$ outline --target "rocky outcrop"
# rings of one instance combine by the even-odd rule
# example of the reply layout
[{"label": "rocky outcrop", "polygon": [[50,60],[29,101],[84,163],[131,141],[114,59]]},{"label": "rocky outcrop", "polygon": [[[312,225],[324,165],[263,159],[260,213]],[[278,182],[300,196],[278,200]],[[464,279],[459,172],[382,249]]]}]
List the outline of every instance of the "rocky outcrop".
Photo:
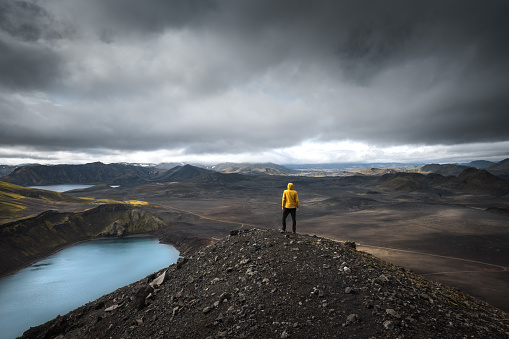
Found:
[{"label": "rocky outcrop", "polygon": [[71,312],[25,332],[22,338],[288,338],[472,338],[507,338],[509,334],[509,315],[477,299],[356,250],[355,246],[343,244],[315,236],[282,234],[273,230],[252,230],[248,231],[232,231],[230,236],[156,273],[87,304]]},{"label": "rocky outcrop", "polygon": [[103,231],[99,233],[99,236],[111,236],[118,237],[130,234],[143,233],[154,231],[166,225],[162,220],[144,211],[137,209],[133,209],[122,215],[122,218],[116,220],[105,227]]}]

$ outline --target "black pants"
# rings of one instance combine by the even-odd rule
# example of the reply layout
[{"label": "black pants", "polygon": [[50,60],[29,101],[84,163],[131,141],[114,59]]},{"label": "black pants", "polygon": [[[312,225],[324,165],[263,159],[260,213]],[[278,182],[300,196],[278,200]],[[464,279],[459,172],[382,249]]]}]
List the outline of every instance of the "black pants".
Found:
[{"label": "black pants", "polygon": [[290,215],[291,213],[292,221],[292,228],[293,232],[296,232],[296,208],[285,208],[283,209],[282,226],[282,230],[285,231],[286,231],[286,219],[289,213]]}]

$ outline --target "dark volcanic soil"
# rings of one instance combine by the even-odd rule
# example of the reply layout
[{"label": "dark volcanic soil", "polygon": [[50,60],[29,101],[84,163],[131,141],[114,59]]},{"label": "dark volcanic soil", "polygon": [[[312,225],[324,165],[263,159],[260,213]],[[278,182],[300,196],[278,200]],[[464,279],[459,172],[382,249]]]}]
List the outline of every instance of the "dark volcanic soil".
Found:
[{"label": "dark volcanic soil", "polygon": [[[187,237],[200,237],[212,239],[222,239],[230,230],[252,228],[279,228],[281,221],[281,195],[288,182],[293,182],[301,200],[298,216],[298,231],[341,241],[352,240],[364,246],[364,250],[377,255],[392,263],[410,269],[487,301],[508,312],[509,308],[509,215],[493,211],[509,207],[509,195],[499,196],[486,193],[446,189],[441,186],[443,182],[452,179],[436,175],[416,176],[423,188],[401,190],[400,186],[395,187],[385,185],[391,177],[364,176],[319,178],[282,176],[244,176],[241,180],[218,182],[202,181],[155,183],[133,187],[108,188],[108,185],[70,194],[76,196],[146,201],[160,207],[149,211],[174,224],[169,232]],[[405,174],[394,178],[403,180],[403,187],[406,180]],[[470,276],[464,280],[465,272]]]},{"label": "dark volcanic soil", "polygon": [[[285,234],[272,230],[234,231],[222,240],[156,274],[114,292],[54,320],[26,332],[22,338],[295,338],[472,338],[509,338],[509,315],[485,303],[438,283],[430,281],[400,267],[394,266],[363,252],[359,252],[343,244],[314,236]],[[165,277],[164,281],[157,281],[156,276]]]}]

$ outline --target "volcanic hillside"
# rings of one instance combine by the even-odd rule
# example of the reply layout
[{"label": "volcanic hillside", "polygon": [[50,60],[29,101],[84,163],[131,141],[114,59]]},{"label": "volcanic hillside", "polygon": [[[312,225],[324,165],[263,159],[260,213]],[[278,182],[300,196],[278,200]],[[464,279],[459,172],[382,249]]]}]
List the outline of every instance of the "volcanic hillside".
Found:
[{"label": "volcanic hillside", "polygon": [[25,186],[64,184],[96,184],[101,183],[112,184],[141,183],[148,181],[154,174],[155,169],[123,164],[105,164],[98,162],[81,165],[37,165],[25,166],[16,168],[13,172],[2,178],[2,180],[13,184]]},{"label": "volcanic hillside", "polygon": [[467,168],[459,175],[447,184],[446,187],[463,190],[469,192],[488,192],[497,195],[506,195],[509,191],[509,183],[505,180],[498,177],[485,170],[480,170],[473,168]]},{"label": "volcanic hillside", "polygon": [[23,338],[244,338],[455,338],[509,338],[509,315],[487,304],[438,283],[430,281],[400,267],[394,266],[365,253],[356,251],[353,243],[340,243],[314,236],[285,234],[272,230],[252,230],[248,231],[232,231],[230,235],[188,258],[180,258],[176,264],[55,319],[24,333]]}]

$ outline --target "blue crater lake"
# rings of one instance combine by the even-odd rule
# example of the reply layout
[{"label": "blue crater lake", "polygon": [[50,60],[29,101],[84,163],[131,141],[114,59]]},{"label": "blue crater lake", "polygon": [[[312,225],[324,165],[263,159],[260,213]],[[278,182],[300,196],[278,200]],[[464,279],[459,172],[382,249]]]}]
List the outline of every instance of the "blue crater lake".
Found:
[{"label": "blue crater lake", "polygon": [[47,190],[58,192],[65,192],[76,189],[83,189],[95,186],[93,185],[72,184],[58,184],[60,185],[55,185],[35,186],[29,186],[29,188],[31,188]]},{"label": "blue crater lake", "polygon": [[58,315],[63,315],[72,310],[119,288],[139,280],[176,262],[180,253],[172,246],[159,243],[158,239],[150,238],[128,238],[87,241],[65,249],[15,274],[0,280],[0,338],[5,339],[15,338],[31,327],[39,325],[54,318]]}]

